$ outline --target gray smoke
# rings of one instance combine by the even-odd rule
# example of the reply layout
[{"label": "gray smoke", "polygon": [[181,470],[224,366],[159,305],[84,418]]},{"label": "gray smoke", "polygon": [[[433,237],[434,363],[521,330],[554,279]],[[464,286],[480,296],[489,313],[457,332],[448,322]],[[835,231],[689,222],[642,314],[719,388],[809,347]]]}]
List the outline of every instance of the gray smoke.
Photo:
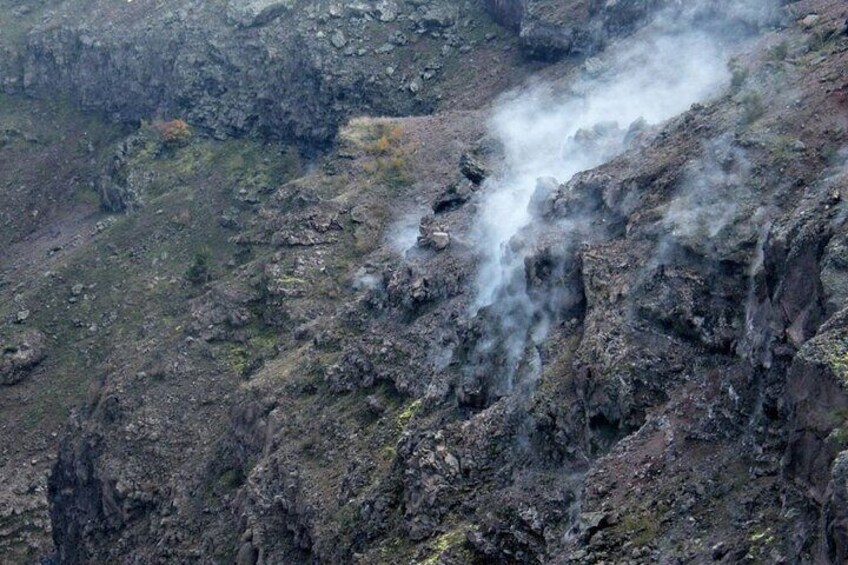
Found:
[{"label": "gray smoke", "polygon": [[418,237],[420,234],[419,229],[421,217],[427,214],[428,210],[418,209],[411,212],[405,213],[391,225],[386,234],[386,240],[392,250],[403,256],[411,249],[415,247]]},{"label": "gray smoke", "polygon": [[[495,367],[500,374],[497,383],[489,385],[501,394],[513,391],[518,374],[539,377],[537,353],[533,344],[543,340],[551,320],[546,319],[549,301],[562,298],[530,296],[525,284],[525,260],[533,247],[526,242],[534,238],[534,218],[529,206],[542,177],[545,184],[564,183],[576,174],[600,166],[625,151],[632,132],[665,121],[722,92],[729,83],[728,62],[735,46],[728,39],[727,25],[702,25],[704,13],[715,9],[715,3],[691,3],[676,12],[662,14],[646,28],[590,62],[564,93],[555,84],[536,85],[503,98],[491,121],[491,131],[503,143],[506,163],[502,174],[487,181],[476,227],[476,241],[481,257],[473,315],[485,315],[492,330],[478,341],[468,371],[490,374]],[[711,175],[672,206],[668,221],[671,228],[680,232],[698,228],[713,236],[737,211],[730,203],[717,218],[687,217],[687,199],[707,198],[712,180],[729,181],[721,170],[710,170]],[[735,22],[750,25],[775,16],[771,2],[745,1],[728,3],[728,16]],[[580,228],[571,232],[574,239],[583,238],[593,218],[571,218]]]},{"label": "gray smoke", "polygon": [[[734,145],[732,136],[726,135],[705,143],[701,158],[689,163],[684,180],[664,217],[665,226],[672,237],[683,242],[709,242],[723,231],[737,225],[742,217],[750,220],[752,211],[750,207],[753,197],[751,186],[751,165],[742,148]],[[756,230],[751,221],[745,221],[746,228]]]},{"label": "gray smoke", "polygon": [[[557,99],[547,87],[538,87],[505,100],[492,121],[492,128],[506,148],[506,174],[490,181],[486,187],[488,195],[483,205],[478,224],[478,236],[484,259],[478,282],[478,307],[491,304],[498,288],[503,286],[524,259],[516,256],[505,263],[504,247],[532,220],[528,207],[540,177],[551,177],[563,183],[575,174],[601,165],[622,151],[629,126],[642,120],[650,124],[660,123],[688,109],[692,104],[719,92],[729,79],[726,51],[701,32],[690,32],[682,34],[650,36],[620,47],[603,76],[580,79],[565,100]],[[600,142],[589,144],[582,141],[595,137]]]}]

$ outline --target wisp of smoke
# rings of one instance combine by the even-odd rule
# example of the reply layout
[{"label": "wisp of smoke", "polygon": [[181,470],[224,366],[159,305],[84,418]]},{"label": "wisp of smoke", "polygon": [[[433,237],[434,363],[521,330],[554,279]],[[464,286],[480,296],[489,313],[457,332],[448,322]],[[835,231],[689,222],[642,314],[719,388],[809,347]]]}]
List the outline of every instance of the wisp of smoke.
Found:
[{"label": "wisp of smoke", "polygon": [[751,191],[747,186],[751,172],[751,166],[742,149],[734,146],[729,136],[723,136],[706,144],[702,158],[690,164],[683,186],[665,214],[664,223],[673,237],[686,239],[691,238],[713,238],[727,226],[737,219],[740,213],[740,202]]},{"label": "wisp of smoke", "polygon": [[[697,32],[689,32],[644,38],[634,45],[623,45],[609,70],[597,77],[579,82],[572,89],[575,93],[562,100],[556,100],[550,91],[542,87],[515,95],[504,102],[492,120],[492,128],[504,145],[507,164],[504,175],[489,181],[478,224],[478,239],[484,259],[478,280],[477,308],[491,304],[497,292],[524,261],[516,256],[505,262],[504,248],[530,221],[529,203],[540,177],[553,177],[563,183],[579,172],[599,166],[623,150],[628,126],[640,120],[659,124],[718,91],[728,79],[725,51],[708,36]],[[588,150],[580,143],[581,133],[599,131],[606,133],[601,144]]]},{"label": "wisp of smoke", "polygon": [[[586,73],[572,84],[567,95],[557,94],[550,85],[541,85],[513,94],[502,101],[491,121],[491,130],[503,144],[506,162],[502,174],[487,181],[476,226],[476,241],[481,258],[474,313],[484,308],[499,319],[493,333],[501,342],[501,352],[506,352],[503,380],[497,387],[511,392],[516,369],[521,363],[530,333],[538,343],[538,332],[531,327],[539,317],[539,306],[528,296],[523,274],[528,245],[518,252],[510,244],[519,235],[532,238],[532,215],[529,207],[540,177],[553,177],[563,184],[577,173],[603,165],[626,149],[629,132],[638,125],[661,123],[720,92],[729,82],[728,60],[731,53],[725,35],[697,30],[690,20],[660,17],[652,24],[605,54],[593,68],[601,67],[601,72]],[[486,351],[480,350],[477,357],[485,357]]]},{"label": "wisp of smoke", "polygon": [[408,251],[415,246],[419,235],[419,226],[421,216],[427,212],[419,210],[405,214],[401,217],[389,228],[386,238],[391,248],[396,252],[404,256]]}]

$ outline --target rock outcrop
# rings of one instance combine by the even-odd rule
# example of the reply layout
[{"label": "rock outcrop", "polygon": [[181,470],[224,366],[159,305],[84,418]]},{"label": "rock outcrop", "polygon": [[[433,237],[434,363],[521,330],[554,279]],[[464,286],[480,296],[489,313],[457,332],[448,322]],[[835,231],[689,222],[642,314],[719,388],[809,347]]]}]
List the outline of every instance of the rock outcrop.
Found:
[{"label": "rock outcrop", "polygon": [[[144,0],[120,5],[98,1],[82,14],[73,2],[56,5],[0,65],[0,79],[7,91],[39,96],[68,95],[86,108],[100,110],[110,117],[127,122],[178,117],[218,138],[249,135],[297,143],[310,148],[322,147],[332,140],[339,125],[351,115],[403,115],[427,113],[438,105],[444,86],[457,80],[458,61],[468,53],[477,53],[483,61],[493,58],[500,42],[483,40],[492,24],[479,8],[444,2],[427,3],[394,1],[339,3],[271,1],[231,2],[223,9],[185,0],[163,10]],[[462,72],[481,75],[477,89],[468,92],[483,99],[497,90],[478,87],[489,80],[484,67],[469,67]]]},{"label": "rock outcrop", "polygon": [[779,21],[779,14],[774,3],[735,3],[731,0],[709,3],[682,3],[671,0],[637,0],[633,1],[583,0],[564,2],[553,0],[485,0],[486,8],[498,22],[518,34],[525,54],[534,59],[553,61],[567,56],[587,57],[601,50],[612,41],[627,35],[657,16],[672,21],[687,18],[706,21],[717,14],[728,19],[735,26],[758,26]]},{"label": "rock outcrop", "polygon": [[0,385],[13,385],[26,378],[27,374],[45,358],[47,345],[45,335],[37,330],[33,330],[14,335],[0,343],[2,351],[0,358]]}]

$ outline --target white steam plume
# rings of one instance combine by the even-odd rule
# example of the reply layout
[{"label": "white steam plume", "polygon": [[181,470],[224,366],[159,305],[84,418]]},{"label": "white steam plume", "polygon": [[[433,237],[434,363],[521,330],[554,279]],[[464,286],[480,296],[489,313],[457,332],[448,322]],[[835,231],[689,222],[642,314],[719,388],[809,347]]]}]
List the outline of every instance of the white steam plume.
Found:
[{"label": "white steam plume", "polygon": [[[476,227],[476,239],[481,256],[474,311],[484,308],[497,319],[490,338],[480,339],[474,355],[479,361],[500,353],[500,376],[489,387],[502,392],[512,392],[516,374],[529,353],[526,345],[539,342],[537,326],[545,327],[545,307],[529,296],[524,281],[524,261],[532,246],[510,246],[518,235],[533,238],[531,204],[539,179],[552,177],[562,184],[578,173],[604,164],[625,150],[630,132],[641,126],[663,122],[718,93],[729,83],[728,63],[733,47],[722,25],[696,26],[688,16],[699,11],[694,9],[663,16],[589,65],[594,69],[576,80],[565,95],[549,85],[536,86],[505,98],[491,120],[491,129],[503,144],[506,162],[502,174],[487,181]],[[745,15],[755,19],[760,7],[764,16],[774,12],[763,8],[770,1],[746,2],[738,3]],[[592,218],[569,218],[574,224],[591,223]],[[469,367],[469,375],[483,370]]]},{"label": "white steam plume", "polygon": [[[653,124],[669,119],[717,92],[729,80],[726,51],[708,36],[697,32],[657,35],[622,45],[609,69],[600,76],[590,80],[580,80],[565,99],[558,99],[547,89],[538,86],[530,92],[523,92],[505,101],[492,120],[492,128],[505,147],[507,165],[503,176],[490,180],[478,224],[478,236],[484,258],[478,281],[477,307],[492,304],[497,292],[513,275],[514,269],[522,267],[524,258],[514,256],[505,262],[504,247],[531,219],[528,207],[540,177],[552,177],[563,183],[579,172],[599,166],[622,151],[628,127],[641,119]],[[603,133],[600,146],[585,148],[577,132]]]}]

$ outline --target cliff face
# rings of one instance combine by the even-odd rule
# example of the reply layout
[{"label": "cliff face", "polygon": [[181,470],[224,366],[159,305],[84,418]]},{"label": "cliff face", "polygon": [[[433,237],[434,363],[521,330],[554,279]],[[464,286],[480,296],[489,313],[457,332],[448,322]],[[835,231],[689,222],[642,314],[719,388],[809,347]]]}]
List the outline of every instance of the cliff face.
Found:
[{"label": "cliff face", "polygon": [[[616,40],[626,36],[645,23],[649,18],[665,9],[678,10],[690,17],[700,18],[706,22],[717,14],[730,18],[738,26],[755,26],[765,18],[776,22],[779,18],[776,10],[777,2],[756,3],[745,0],[738,2],[727,0],[709,3],[693,2],[685,6],[672,0],[637,0],[629,2],[600,0],[578,0],[567,2],[555,0],[485,0],[485,7],[499,23],[518,33],[522,49],[530,58],[548,61],[556,60],[569,56],[590,56],[600,51]],[[788,5],[792,0],[781,2]]]},{"label": "cliff face", "polygon": [[[564,2],[268,2],[156,6],[136,0],[125,6],[60,4],[17,46],[4,82],[9,90],[43,96],[54,88],[124,124],[122,129],[64,118],[62,133],[49,138],[44,118],[59,112],[0,105],[0,154],[21,163],[1,186],[11,211],[0,277],[14,297],[1,307],[4,366],[15,367],[15,382],[0,389],[0,404],[18,423],[0,437],[14,486],[2,494],[22,509],[2,516],[0,542],[20,562],[37,554],[57,563],[508,563],[697,562],[842,563],[847,557],[848,262],[846,254],[848,8],[837,0],[807,0],[764,11],[764,3]],[[34,188],[54,186],[25,166],[58,155],[69,204],[32,215]],[[186,117],[195,139],[168,144],[157,125],[131,125],[155,117]],[[133,199],[128,214],[97,213],[94,189]],[[63,433],[45,442],[36,432],[54,429],[52,415],[73,408]],[[491,100],[536,71],[528,85]],[[23,354],[39,361],[12,365]]]},{"label": "cliff face", "polygon": [[520,31],[521,26],[525,13],[525,3],[521,0],[491,0],[486,2],[486,8],[498,23],[516,32]]},{"label": "cliff face", "polygon": [[[181,2],[164,9],[147,0],[129,3],[94,2],[82,12],[74,2],[53,5],[0,66],[0,78],[8,91],[44,97],[58,92],[69,94],[87,108],[100,110],[116,119],[132,122],[158,115],[181,116],[217,137],[248,135],[318,146],[330,142],[341,121],[356,114],[405,115],[430,112],[437,106],[473,107],[504,87],[509,76],[491,77],[489,65],[504,57],[502,41],[495,41],[498,30],[477,6],[445,3],[383,2],[335,4],[290,2],[216,3]],[[460,64],[466,57],[476,57],[477,65]],[[466,88],[452,88],[460,76]]]}]

